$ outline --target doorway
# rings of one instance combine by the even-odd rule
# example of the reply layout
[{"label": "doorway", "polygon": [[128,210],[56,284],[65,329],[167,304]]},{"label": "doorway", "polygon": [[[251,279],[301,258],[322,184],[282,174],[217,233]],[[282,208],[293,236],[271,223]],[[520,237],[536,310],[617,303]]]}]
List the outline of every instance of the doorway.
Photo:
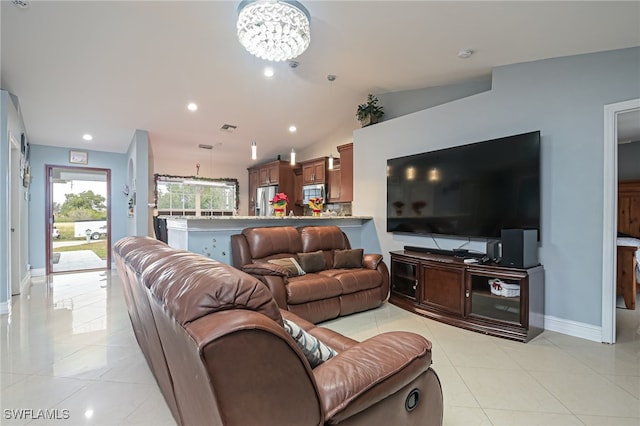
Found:
[{"label": "doorway", "polygon": [[604,106],[604,133],[603,168],[604,172],[603,199],[603,264],[602,287],[602,313],[601,342],[606,343],[616,343],[616,272],[617,258],[616,249],[617,225],[617,214],[618,150],[618,127],[619,119],[623,114],[640,110],[640,98]]},{"label": "doorway", "polygon": [[110,197],[110,169],[105,169],[46,165],[48,183],[46,193],[46,237],[47,274],[104,269],[110,269],[111,260],[110,251],[111,244]]}]

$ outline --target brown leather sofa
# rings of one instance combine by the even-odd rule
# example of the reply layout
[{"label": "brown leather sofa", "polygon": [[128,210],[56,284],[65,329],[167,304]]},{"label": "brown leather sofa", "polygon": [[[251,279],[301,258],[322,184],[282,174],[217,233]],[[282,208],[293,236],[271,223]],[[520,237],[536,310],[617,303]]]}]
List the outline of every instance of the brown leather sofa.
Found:
[{"label": "brown leather sofa", "polygon": [[[443,405],[440,381],[431,367],[431,342],[416,334],[405,332],[384,333],[360,343],[326,328],[317,327],[292,313],[279,309],[268,289],[255,278],[230,266],[194,253],[173,249],[159,241],[144,237],[126,237],[115,244],[113,249],[135,335],[176,421],[181,425],[393,425],[442,425]],[[296,342],[283,326],[284,320],[293,321],[314,337],[337,351],[336,355],[313,368]]]},{"label": "brown leather sofa", "polygon": [[[279,306],[292,312],[314,323],[378,307],[389,295],[389,271],[380,254],[363,254],[361,266],[352,268],[334,268],[337,251],[350,251],[350,243],[345,233],[338,226],[306,226],[297,228],[289,226],[281,227],[262,227],[246,228],[239,234],[231,236],[232,265],[254,276],[267,285]],[[291,258],[300,259],[300,253],[310,253],[322,251],[324,258],[324,267],[320,271],[292,277],[278,266],[268,263],[276,259]]]}]

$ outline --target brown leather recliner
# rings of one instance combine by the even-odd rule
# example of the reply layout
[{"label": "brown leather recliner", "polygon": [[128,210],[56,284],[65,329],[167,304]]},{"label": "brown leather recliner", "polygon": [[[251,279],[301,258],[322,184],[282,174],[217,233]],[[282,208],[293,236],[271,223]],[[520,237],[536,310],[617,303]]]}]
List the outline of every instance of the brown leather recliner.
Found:
[{"label": "brown leather recliner", "polygon": [[[268,289],[256,279],[232,267],[196,254],[170,248],[161,242],[144,237],[127,237],[117,242],[113,249],[135,335],[177,423],[183,425],[316,425],[341,424],[385,425],[442,424],[443,406],[441,389],[438,377],[431,367],[431,343],[418,334],[403,332],[384,333],[360,343],[325,328],[318,327],[292,313],[279,309]],[[294,339],[283,328],[283,318],[293,322],[339,353],[313,369]]]},{"label": "brown leather recliner", "polygon": [[[289,226],[280,227],[260,227],[246,228],[239,234],[231,236],[232,265],[254,276],[267,285],[279,306],[292,312],[314,323],[378,307],[389,296],[389,271],[380,254],[363,254],[361,266],[353,268],[336,268],[334,262],[336,251],[352,249],[349,240],[344,232],[338,226],[305,226],[296,228]],[[275,259],[292,258],[299,259],[299,253],[308,253],[320,251],[324,254],[324,269],[299,276],[289,276],[280,268],[267,262]]]}]

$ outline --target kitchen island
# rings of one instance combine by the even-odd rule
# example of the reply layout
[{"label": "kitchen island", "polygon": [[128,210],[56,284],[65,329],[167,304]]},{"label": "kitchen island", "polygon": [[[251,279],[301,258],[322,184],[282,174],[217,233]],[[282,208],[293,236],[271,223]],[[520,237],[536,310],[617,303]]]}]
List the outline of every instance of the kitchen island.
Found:
[{"label": "kitchen island", "polygon": [[230,240],[231,235],[240,233],[244,228],[253,227],[280,226],[318,226],[335,225],[341,228],[347,236],[353,248],[362,248],[368,253],[382,253],[375,228],[372,216],[294,216],[278,217],[256,216],[160,216],[166,220],[168,233],[168,244],[172,247],[191,251],[231,265]]}]

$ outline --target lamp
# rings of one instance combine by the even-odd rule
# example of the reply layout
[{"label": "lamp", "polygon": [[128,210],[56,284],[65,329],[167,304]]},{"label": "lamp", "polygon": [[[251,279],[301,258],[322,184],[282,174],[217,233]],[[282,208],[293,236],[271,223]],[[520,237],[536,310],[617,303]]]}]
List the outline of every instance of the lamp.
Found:
[{"label": "lamp", "polygon": [[296,163],[296,154],[293,148],[292,149],[290,155],[290,163],[291,165],[295,165]]},{"label": "lamp", "polygon": [[334,159],[332,154],[330,154],[328,161],[328,166],[329,170],[333,170],[334,166]]},{"label": "lamp", "polygon": [[295,58],[306,50],[310,42],[310,16],[306,8],[297,1],[281,0],[243,0],[238,7],[237,33],[240,43],[252,54],[262,59],[273,61],[283,61]]},{"label": "lamp", "polygon": [[251,142],[251,159],[254,160],[257,158],[258,158],[258,146],[256,145],[256,141],[252,141],[254,142]]}]

